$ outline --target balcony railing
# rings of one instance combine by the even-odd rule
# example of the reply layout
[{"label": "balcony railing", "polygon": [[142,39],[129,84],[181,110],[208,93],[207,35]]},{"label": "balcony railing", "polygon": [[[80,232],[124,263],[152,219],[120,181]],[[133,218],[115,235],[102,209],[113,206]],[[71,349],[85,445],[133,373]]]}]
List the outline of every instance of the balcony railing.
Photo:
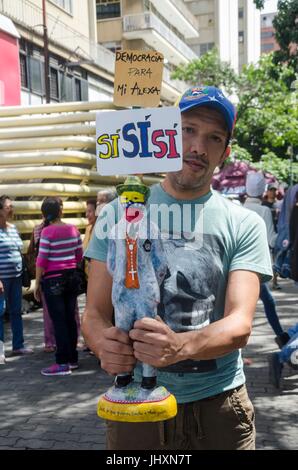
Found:
[{"label": "balcony railing", "polygon": [[[169,13],[172,13],[170,22],[186,37],[198,37],[198,21],[196,18],[182,0],[150,0],[154,6],[156,10],[160,12],[165,18],[168,18]],[[185,24],[187,26],[185,29]]]},{"label": "balcony railing", "polygon": [[[96,65],[114,75],[115,54],[70,27],[56,17],[47,13],[47,24],[49,41],[73,53],[72,58],[79,57],[85,60],[92,60]],[[43,21],[42,13],[42,9],[32,3],[28,0],[0,0],[0,13],[9,17],[16,23],[35,32],[36,34],[43,35],[43,29],[42,25]]]},{"label": "balcony railing", "polygon": [[193,50],[189,47],[158,18],[154,14],[150,12],[144,12],[146,13],[131,15],[127,15],[123,17],[123,32],[126,33],[138,31],[150,30],[151,29],[157,32],[175,49],[188,60],[190,61],[197,58],[196,54],[192,51]]}]

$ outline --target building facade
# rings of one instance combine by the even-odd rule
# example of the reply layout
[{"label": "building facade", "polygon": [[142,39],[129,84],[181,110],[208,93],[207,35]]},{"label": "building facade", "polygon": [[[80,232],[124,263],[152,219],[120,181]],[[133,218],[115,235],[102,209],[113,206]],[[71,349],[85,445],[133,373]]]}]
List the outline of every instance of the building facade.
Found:
[{"label": "building facade", "polygon": [[[51,102],[91,100],[111,100],[113,92],[114,54],[97,43],[95,0],[46,0],[46,20],[49,43],[49,68],[50,96]],[[19,41],[22,95],[21,100],[22,104],[37,104],[45,102],[44,44],[43,33],[44,35],[42,0],[0,0],[0,13],[11,19],[21,37]]]},{"label": "building facade", "polygon": [[185,0],[185,2],[198,20],[199,32],[199,37],[188,40],[191,47],[199,56],[216,46],[221,60],[229,63],[236,72],[240,71],[245,63],[257,62],[260,56],[260,13],[256,8],[253,0],[201,0],[197,1],[189,0]]},{"label": "building facade", "polygon": [[[173,104],[186,87],[185,83],[178,80],[173,80],[169,77],[175,65],[191,61],[196,55],[186,43],[184,38],[198,35],[196,20],[181,0],[146,1],[140,0],[105,1],[91,0],[46,0],[46,15],[49,51],[50,102],[96,100],[113,100],[115,52],[118,48],[140,49],[156,49],[164,54],[165,62],[161,95],[162,101],[167,104]],[[42,0],[0,0],[0,13],[12,20],[20,36],[21,104],[37,104],[45,102],[44,39]]]},{"label": "building facade", "polygon": [[[214,47],[218,48],[221,60],[229,62],[236,72],[246,63],[258,61],[260,53],[260,16],[252,0],[73,0],[45,0],[47,35],[48,36],[50,97],[51,102],[97,100],[113,100],[115,52],[120,49],[157,50],[163,54],[165,59],[161,92],[161,101],[166,104],[173,104],[186,88],[186,83],[171,78],[171,73],[177,65],[187,64]],[[0,13],[13,21],[19,35],[21,90],[21,104],[37,104],[45,102],[44,32],[42,0],[0,0]]]},{"label": "building facade", "polygon": [[114,51],[121,49],[139,49],[144,50],[155,49],[162,53],[165,59],[162,88],[162,99],[170,103],[174,102],[186,87],[185,83],[170,78],[172,70],[179,64],[187,64],[198,56],[187,43],[187,39],[199,36],[197,20],[182,0],[96,0],[97,28],[97,37],[99,42],[107,48]]},{"label": "building facade", "polygon": [[268,13],[266,14],[262,14],[261,17],[261,53],[264,54],[279,50],[279,46],[275,38],[275,31],[273,25],[273,20],[276,14],[277,13]]}]

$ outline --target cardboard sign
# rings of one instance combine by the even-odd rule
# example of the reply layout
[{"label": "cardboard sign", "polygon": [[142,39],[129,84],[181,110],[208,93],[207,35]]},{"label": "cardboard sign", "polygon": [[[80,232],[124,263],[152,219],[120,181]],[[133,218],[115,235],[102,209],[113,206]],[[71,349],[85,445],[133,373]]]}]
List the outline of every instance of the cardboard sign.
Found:
[{"label": "cardboard sign", "polygon": [[154,108],[99,112],[96,117],[96,143],[97,171],[102,175],[131,174],[154,173],[161,173],[182,170],[182,145],[181,114],[178,107],[166,107],[164,108]]},{"label": "cardboard sign", "polygon": [[126,107],[129,106],[150,107],[159,106],[160,98],[164,58],[162,54],[155,51],[123,50],[116,52],[114,86],[114,105]]}]

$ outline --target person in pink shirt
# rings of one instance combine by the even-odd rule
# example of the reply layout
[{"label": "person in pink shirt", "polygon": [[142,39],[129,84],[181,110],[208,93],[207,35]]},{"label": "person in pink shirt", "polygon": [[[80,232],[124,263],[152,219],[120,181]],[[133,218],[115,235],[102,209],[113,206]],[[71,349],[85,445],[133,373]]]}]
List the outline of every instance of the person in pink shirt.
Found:
[{"label": "person in pink shirt", "polygon": [[[40,292],[41,296],[41,300],[43,313],[44,327],[44,352],[50,353],[56,351],[56,343],[53,323],[49,314],[46,302],[42,290]],[[44,219],[39,225],[35,226],[31,236],[31,238],[27,253],[32,264],[32,277],[35,278],[35,270],[36,260],[38,253],[41,233],[45,225]],[[80,335],[80,321],[78,303],[76,305],[76,312],[75,316],[77,325],[78,333],[78,338]],[[60,197],[56,197],[61,207],[63,212],[63,202]],[[49,198],[45,198],[45,202],[46,200]]]},{"label": "person in pink shirt", "polygon": [[41,373],[46,376],[67,375],[71,374],[72,370],[78,368],[78,353],[76,348],[78,335],[75,315],[78,292],[77,266],[82,261],[82,243],[80,234],[76,227],[70,224],[66,224],[61,221],[62,209],[57,198],[48,197],[43,203],[41,208],[45,225],[41,233],[39,248],[36,265],[36,281],[34,293],[36,300],[40,301],[42,289],[50,316],[53,322],[56,341],[56,363],[47,368],[42,369]]}]

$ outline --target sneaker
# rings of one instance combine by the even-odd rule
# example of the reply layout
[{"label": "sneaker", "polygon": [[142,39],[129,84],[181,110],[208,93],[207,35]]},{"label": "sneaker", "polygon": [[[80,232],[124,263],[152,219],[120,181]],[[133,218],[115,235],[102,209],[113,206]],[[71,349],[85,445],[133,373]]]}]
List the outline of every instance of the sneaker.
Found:
[{"label": "sneaker", "polygon": [[56,351],[56,347],[54,346],[45,346],[44,348],[44,352],[47,353],[51,353]]},{"label": "sneaker", "polygon": [[279,389],[280,388],[280,384],[283,366],[279,359],[279,354],[280,353],[277,352],[270,354],[268,358],[269,374],[269,379],[270,383],[274,385],[275,387]]},{"label": "sneaker", "polygon": [[74,370],[79,368],[79,367],[78,363],[69,363],[69,366],[70,370]]},{"label": "sneaker", "polygon": [[41,370],[41,374],[45,376],[62,376],[71,374],[71,372],[70,368],[68,364],[54,364],[49,367]]},{"label": "sneaker", "polygon": [[13,350],[12,353],[13,356],[26,355],[31,354],[33,353],[33,349],[29,348],[24,348],[26,347],[18,349],[17,350]]}]

